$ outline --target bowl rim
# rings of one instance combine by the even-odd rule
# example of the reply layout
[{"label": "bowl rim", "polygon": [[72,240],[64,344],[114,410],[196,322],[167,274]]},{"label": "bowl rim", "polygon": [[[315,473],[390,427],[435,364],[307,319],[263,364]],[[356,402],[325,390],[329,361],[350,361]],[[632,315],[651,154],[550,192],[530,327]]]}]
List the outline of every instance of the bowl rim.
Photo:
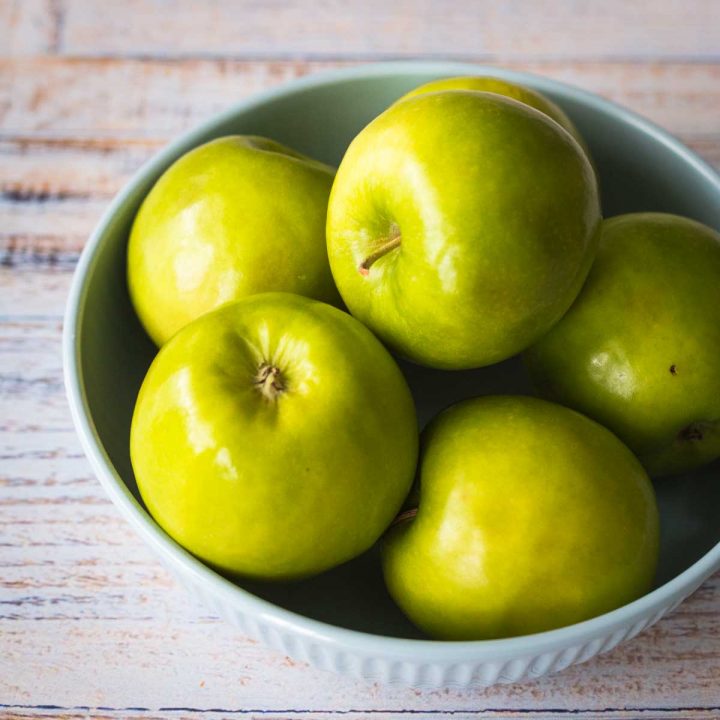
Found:
[{"label": "bowl rim", "polygon": [[215,572],[171,539],[137,502],[107,455],[90,413],[82,377],[80,334],[91,274],[100,255],[103,238],[115,221],[115,216],[140,186],[188,149],[196,145],[234,117],[277,98],[299,94],[310,88],[343,84],[349,80],[416,74],[438,75],[487,75],[528,85],[537,90],[581,101],[584,105],[640,130],[681,158],[706,180],[720,196],[720,176],[711,166],[666,131],[641,116],[595,94],[555,80],[528,73],[472,63],[436,61],[402,61],[365,64],[314,73],[243,99],[178,136],[140,167],[107,207],[89,238],[75,269],[64,316],[62,350],[65,386],[73,422],[84,451],[103,488],[124,517],[168,567],[192,578],[196,586],[206,588],[208,593],[219,596],[243,614],[252,615],[277,630],[287,630],[317,643],[370,656],[381,652],[388,658],[442,663],[498,659],[539,654],[567,648],[623,630],[683,599],[720,567],[720,541],[680,574],[634,601],[612,611],[572,625],[533,634],[499,639],[463,641],[403,638],[350,629],[308,617],[276,605],[253,594]]}]

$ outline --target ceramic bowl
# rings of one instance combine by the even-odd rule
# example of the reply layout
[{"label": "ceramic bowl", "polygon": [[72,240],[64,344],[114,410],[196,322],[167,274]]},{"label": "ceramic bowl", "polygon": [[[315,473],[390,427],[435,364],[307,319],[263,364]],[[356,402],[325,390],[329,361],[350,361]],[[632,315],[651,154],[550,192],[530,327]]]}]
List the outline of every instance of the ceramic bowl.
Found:
[{"label": "ceramic bowl", "polygon": [[[407,90],[436,77],[465,74],[489,74],[524,84],[548,95],[566,111],[589,143],[600,177],[605,217],[631,211],[664,211],[685,214],[720,229],[720,178],[706,163],[662,130],[634,114],[587,92],[539,77],[477,66],[451,63],[402,63],[364,66],[308,77],[243,101],[180,137],[148,162],[113,201],[88,242],[77,267],[65,318],[64,359],[66,384],[75,426],[98,478],[116,506],[179,581],[247,635],[297,659],[356,678],[426,688],[482,686],[537,677],[583,661],[637,634],[674,608],[720,566],[720,488],[718,463],[688,478],[666,480],[656,483],[662,522],[661,558],[654,589],[637,601],[586,622],[535,635],[488,641],[445,642],[426,639],[406,621],[385,592],[375,551],[322,576],[295,584],[237,583],[225,578],[182,549],[159,528],[144,508],[133,477],[128,450],[130,419],[138,388],[155,351],[140,327],[129,300],[125,282],[126,244],[130,225],[141,201],[162,172],[185,151],[213,138],[234,132],[266,135],[328,163],[337,164],[351,139],[369,121]],[[422,425],[440,409],[461,398],[489,392],[528,392],[527,381],[517,360],[512,360],[482,371],[444,373],[403,365],[416,398]]]}]

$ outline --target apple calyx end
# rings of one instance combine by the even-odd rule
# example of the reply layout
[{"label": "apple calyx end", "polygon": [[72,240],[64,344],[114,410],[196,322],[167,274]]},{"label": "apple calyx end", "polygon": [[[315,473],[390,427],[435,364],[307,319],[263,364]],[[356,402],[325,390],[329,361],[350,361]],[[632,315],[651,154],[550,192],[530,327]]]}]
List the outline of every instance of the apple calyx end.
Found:
[{"label": "apple calyx end", "polygon": [[369,275],[370,268],[381,258],[401,245],[401,235],[399,227],[395,224],[392,224],[389,234],[384,238],[382,238],[380,244],[377,249],[368,255],[358,266],[358,272],[365,277]]},{"label": "apple calyx end", "polygon": [[410,508],[399,513],[390,524],[390,527],[394,527],[400,524],[414,519],[418,512],[418,507],[413,507],[415,508]]},{"label": "apple calyx end", "polygon": [[259,366],[257,374],[254,380],[254,384],[266,399],[272,401],[276,400],[286,389],[279,368],[269,363],[264,362]]},{"label": "apple calyx end", "polygon": [[693,442],[702,441],[704,438],[705,432],[709,423],[699,422],[693,422],[685,427],[678,433],[677,437],[680,442]]}]

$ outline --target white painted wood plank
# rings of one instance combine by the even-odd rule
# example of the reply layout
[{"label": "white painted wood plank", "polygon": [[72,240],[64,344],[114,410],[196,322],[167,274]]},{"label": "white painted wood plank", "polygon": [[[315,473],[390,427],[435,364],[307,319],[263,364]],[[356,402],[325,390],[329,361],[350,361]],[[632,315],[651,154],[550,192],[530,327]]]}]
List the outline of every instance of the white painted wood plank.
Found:
[{"label": "white painted wood plank", "polygon": [[720,7],[712,0],[657,0],[650,5],[640,0],[577,3],[573,0],[510,0],[506,2],[450,0],[439,2],[432,0],[327,0],[321,4],[283,0],[250,1],[210,0],[198,4],[176,0],[106,0],[101,4],[88,0],[64,0],[60,50],[73,55],[209,56],[222,57],[373,57],[459,56],[509,61],[519,58],[717,58],[719,50]]},{"label": "white painted wood plank", "polygon": [[70,197],[29,203],[21,201],[0,199],[0,212],[3,218],[3,226],[0,235],[3,239],[1,248],[3,263],[6,267],[15,266],[31,267],[35,264],[71,269],[92,230],[109,204],[109,199],[104,197],[78,199]]},{"label": "white painted wood plank", "polygon": [[57,49],[60,14],[60,6],[52,0],[0,0],[0,55],[17,57],[52,52]]},{"label": "white painted wood plank", "polygon": [[[716,642],[706,640],[699,650],[694,634],[699,618],[678,613],[626,646],[558,675],[521,685],[495,687],[482,691],[421,692],[366,685],[320,672],[251,643],[225,624],[208,616],[176,588],[125,588],[122,583],[133,577],[128,569],[110,568],[100,589],[87,589],[86,567],[67,579],[68,586],[58,594],[44,588],[21,595],[14,619],[0,619],[5,655],[0,661],[0,672],[14,683],[3,688],[4,698],[16,704],[30,696],[35,703],[50,702],[66,707],[81,705],[218,708],[272,711],[281,714],[288,710],[329,710],[400,711],[404,710],[469,711],[482,707],[508,711],[529,708],[551,710],[711,707],[717,702],[718,655]],[[702,617],[700,627],[717,635],[717,630]],[[717,583],[711,589],[716,608],[718,592]],[[157,683],[170,672],[174,681]],[[56,670],[38,677],[39,668]],[[92,615],[97,606],[104,610],[97,618]],[[98,564],[105,565],[108,558],[99,555]],[[143,575],[143,581],[154,582],[152,575]]]},{"label": "white painted wood plank", "polygon": [[0,322],[37,319],[43,320],[50,319],[61,320],[63,314],[72,276],[67,270],[59,270],[47,269],[42,272],[0,267]]},{"label": "white painted wood plank", "polygon": [[0,140],[0,192],[6,201],[23,201],[42,202],[67,199],[82,199],[92,197],[111,197],[128,181],[132,174],[170,138],[155,141],[147,140],[118,142],[110,139],[103,141],[41,140],[14,138],[10,140]]},{"label": "white painted wood plank", "polygon": [[[367,720],[371,718],[386,720],[400,720],[409,716],[416,720],[437,720],[450,717],[454,720],[500,719],[505,720],[519,720],[536,717],[545,719],[571,717],[586,720],[627,720],[647,717],[653,720],[717,720],[717,714],[714,710],[695,709],[639,711],[628,710],[584,711],[554,711],[550,713],[543,711],[508,711],[495,709],[464,711],[399,711],[395,712],[375,711],[335,711],[329,710],[316,712],[301,710],[291,710],[279,714],[271,711],[260,713],[254,709],[232,711],[232,717],[272,720],[328,720],[332,718],[342,718],[346,720]],[[9,718],[25,718],[34,717],[71,719],[88,717],[88,712],[92,712],[92,717],[101,720],[110,720],[116,718],[142,718],[149,720],[164,718],[179,718],[183,720],[217,720],[231,717],[226,710],[197,710],[186,708],[164,708],[160,710],[131,708],[114,710],[105,707],[90,710],[86,705],[71,710],[34,708],[30,710],[13,710]]]},{"label": "white painted wood plank", "polygon": [[[0,117],[0,136],[31,138],[133,138],[160,139],[175,135],[256,92],[314,72],[337,67],[342,63],[295,61],[261,62],[195,60],[161,61],[32,58],[0,61]],[[531,72],[563,81],[604,96],[637,111],[674,133],[690,136],[717,136],[720,125],[720,64],[714,63],[602,63],[516,62],[500,63],[503,67]]]}]

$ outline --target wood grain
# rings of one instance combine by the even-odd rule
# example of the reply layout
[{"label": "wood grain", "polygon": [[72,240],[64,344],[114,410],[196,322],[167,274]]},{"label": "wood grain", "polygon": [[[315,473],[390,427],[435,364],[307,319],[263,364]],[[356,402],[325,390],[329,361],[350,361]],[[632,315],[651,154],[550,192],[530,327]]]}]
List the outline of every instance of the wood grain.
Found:
[{"label": "wood grain", "polygon": [[[71,272],[68,268],[58,271],[52,268],[33,271],[26,268],[19,271],[6,267],[0,267],[0,322],[4,328],[19,323],[36,321],[42,323],[50,321],[55,323],[55,333],[60,334],[62,317],[70,284]],[[23,377],[24,358],[20,356],[15,359],[18,376]],[[25,332],[32,334],[40,327],[32,325],[22,328]],[[3,416],[7,418],[10,410],[4,406]]]},{"label": "wood grain", "polygon": [[110,198],[126,183],[143,162],[164,144],[164,140],[153,141],[148,139],[119,141],[112,139],[101,140],[42,139],[15,138],[11,140],[0,140],[0,196],[6,201],[14,201],[20,203],[58,201],[69,199]]},{"label": "wood grain", "polygon": [[[251,94],[307,74],[340,66],[346,63],[310,61],[219,61],[202,59],[182,60],[68,59],[45,57],[0,60],[0,94],[9,100],[0,105],[0,138],[133,138],[162,139],[174,135]],[[636,110],[672,132],[688,135],[717,137],[720,132],[720,64],[708,62],[631,64],[623,62],[601,63],[524,62],[502,63],[503,67],[535,73],[582,87]]]},{"label": "wood grain", "polygon": [[139,166],[171,137],[251,94],[306,74],[360,62],[397,58],[455,58],[536,73],[574,84],[626,105],[674,133],[716,166],[720,166],[720,4],[714,0],[625,1],[513,0],[506,2],[339,0],[205,0],[0,0],[0,717],[221,718],[230,716],[274,718],[511,718],[532,717],[633,718],[720,718],[720,575],[714,576],[671,616],[635,640],[584,665],[532,683],[468,692],[419,692],[364,685],[313,670],[247,640],[184,594],[108,501],[80,450],[64,395],[60,354],[63,309],[73,270],[87,237],[111,198]]},{"label": "wood grain", "polygon": [[60,15],[61,7],[52,0],[0,0],[0,55],[12,57],[41,54],[52,52],[57,49],[58,32],[61,20]]},{"label": "wood grain", "polygon": [[162,708],[159,712],[149,708],[130,708],[114,709],[103,707],[97,709],[86,706],[79,706],[73,709],[41,710],[33,708],[28,712],[14,711],[4,718],[51,717],[66,720],[88,717],[88,712],[92,718],[180,718],[184,720],[215,719],[231,717],[248,717],[269,720],[287,720],[298,717],[307,720],[324,720],[341,717],[351,720],[366,720],[370,718],[380,718],[397,719],[409,717],[421,720],[428,720],[440,718],[451,718],[458,720],[481,718],[496,718],[506,720],[516,718],[551,718],[578,717],[587,720],[598,720],[602,718],[651,718],[655,720],[718,720],[716,711],[699,708],[673,710],[669,709],[645,711],[619,710],[608,709],[601,712],[591,711],[564,711],[557,709],[550,711],[524,711],[514,712],[495,708],[467,711],[458,710],[434,711],[400,710],[395,712],[383,710],[375,711],[334,710],[300,712],[290,709],[278,712],[258,709],[238,710],[178,708]]},{"label": "wood grain", "polygon": [[482,58],[507,62],[522,58],[687,58],[718,58],[718,29],[709,26],[720,23],[720,6],[711,0],[693,3],[693,13],[683,0],[656,2],[651,9],[643,0],[607,3],[594,2],[510,0],[506,2],[447,0],[441,3],[430,0],[327,0],[316,7],[286,0],[265,0],[262,13],[255,2],[206,1],[201,22],[194,13],[183,12],[184,3],[161,0],[113,0],[99,4],[84,0],[64,0],[61,51],[70,55],[113,56],[146,55],[275,58],[281,57],[390,58],[422,56]]}]

